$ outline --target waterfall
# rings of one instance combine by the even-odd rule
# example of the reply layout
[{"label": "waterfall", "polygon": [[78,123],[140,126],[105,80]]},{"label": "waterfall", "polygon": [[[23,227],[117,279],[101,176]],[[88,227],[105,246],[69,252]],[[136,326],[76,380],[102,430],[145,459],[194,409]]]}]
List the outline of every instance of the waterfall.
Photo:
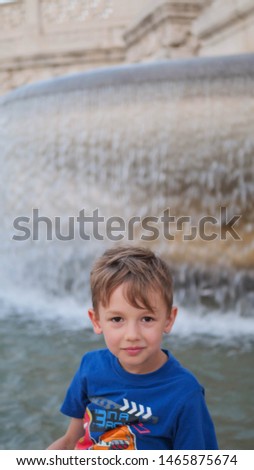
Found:
[{"label": "waterfall", "polygon": [[[2,296],[15,297],[13,289],[28,295],[39,291],[58,299],[69,296],[83,304],[89,297],[88,277],[90,265],[96,255],[116,241],[138,243],[151,247],[166,257],[172,266],[178,298],[185,305],[201,305],[222,310],[232,307],[238,316],[251,316],[254,304],[254,215],[253,211],[254,191],[254,86],[254,55],[221,58],[203,58],[107,68],[58,78],[23,87],[0,99],[1,214],[2,220],[0,232],[1,252],[0,276]],[[82,233],[79,222],[82,215],[104,217],[96,224],[87,221]],[[234,226],[238,239],[226,230],[227,224],[234,215],[238,217]],[[176,221],[165,228],[164,219],[166,213]],[[205,234],[200,228],[200,220],[205,220]],[[192,227],[199,227],[195,236],[190,236]],[[214,233],[215,239],[207,240]]]}]

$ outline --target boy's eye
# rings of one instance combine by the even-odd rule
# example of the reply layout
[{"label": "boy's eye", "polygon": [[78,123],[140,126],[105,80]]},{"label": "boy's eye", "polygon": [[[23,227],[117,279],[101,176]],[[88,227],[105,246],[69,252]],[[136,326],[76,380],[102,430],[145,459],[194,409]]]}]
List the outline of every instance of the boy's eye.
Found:
[{"label": "boy's eye", "polygon": [[155,319],[154,318],[149,316],[145,316],[145,318],[144,316],[142,320],[145,322],[151,322]]},{"label": "boy's eye", "polygon": [[115,323],[118,323],[122,321],[122,318],[120,317],[115,317],[111,318],[111,321]]}]

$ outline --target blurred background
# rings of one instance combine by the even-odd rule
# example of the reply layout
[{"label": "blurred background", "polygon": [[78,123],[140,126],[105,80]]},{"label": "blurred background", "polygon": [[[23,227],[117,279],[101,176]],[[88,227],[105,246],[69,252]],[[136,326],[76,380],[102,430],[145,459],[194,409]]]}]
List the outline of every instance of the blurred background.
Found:
[{"label": "blurred background", "polygon": [[191,57],[222,56],[230,54],[253,53],[254,20],[253,0],[177,0],[173,1],[149,0],[130,1],[116,0],[0,0],[1,23],[0,40],[0,90],[2,94],[16,87],[43,79],[86,70],[118,64],[142,62]]},{"label": "blurred background", "polygon": [[[253,363],[254,355],[254,220],[253,213],[254,191],[254,0],[127,0],[0,0],[0,204],[1,216],[0,239],[0,449],[43,449],[64,432],[68,422],[58,411],[68,385],[85,351],[103,347],[103,340],[92,333],[86,313],[90,305],[89,272],[94,259],[108,247],[120,242],[149,246],[168,260],[172,268],[175,286],[175,302],[179,307],[179,316],[173,332],[163,342],[183,364],[194,372],[205,387],[207,400],[216,428],[221,449],[253,449],[254,435]],[[82,214],[92,219],[81,228]]]}]

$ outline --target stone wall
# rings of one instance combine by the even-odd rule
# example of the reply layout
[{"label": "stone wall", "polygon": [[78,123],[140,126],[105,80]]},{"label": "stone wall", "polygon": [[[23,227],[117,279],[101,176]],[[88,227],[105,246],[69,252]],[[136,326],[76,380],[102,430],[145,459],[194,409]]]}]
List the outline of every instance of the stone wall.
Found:
[{"label": "stone wall", "polygon": [[20,0],[8,1],[1,0],[0,9],[1,28],[0,33],[0,93],[4,94],[8,90],[24,84],[54,76],[76,72],[96,67],[122,63],[125,61],[125,47],[123,36],[126,27],[137,15],[143,4],[148,3],[148,0],[128,0],[128,2],[121,0]]},{"label": "stone wall", "polygon": [[4,94],[9,90],[24,84],[69,73],[73,73],[97,67],[168,58],[180,58],[198,55],[215,55],[254,52],[254,0],[127,0],[0,0],[0,94]]}]

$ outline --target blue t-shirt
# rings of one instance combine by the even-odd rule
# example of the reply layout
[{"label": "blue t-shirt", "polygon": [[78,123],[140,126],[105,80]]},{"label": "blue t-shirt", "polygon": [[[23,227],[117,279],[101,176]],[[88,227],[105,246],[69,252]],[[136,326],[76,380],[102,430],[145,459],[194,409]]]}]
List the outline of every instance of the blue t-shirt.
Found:
[{"label": "blue t-shirt", "polygon": [[214,427],[205,402],[203,388],[192,374],[182,366],[168,351],[163,350],[168,356],[167,362],[160,368],[152,373],[144,374],[132,374],[123,369],[118,360],[109,350],[103,349],[85,354],[68,390],[61,409],[64,414],[74,418],[84,418],[84,435],[76,445],[76,449],[99,449],[103,450],[120,449],[130,450],[137,449],[175,449],[180,450],[203,449],[210,450],[218,448]]}]

